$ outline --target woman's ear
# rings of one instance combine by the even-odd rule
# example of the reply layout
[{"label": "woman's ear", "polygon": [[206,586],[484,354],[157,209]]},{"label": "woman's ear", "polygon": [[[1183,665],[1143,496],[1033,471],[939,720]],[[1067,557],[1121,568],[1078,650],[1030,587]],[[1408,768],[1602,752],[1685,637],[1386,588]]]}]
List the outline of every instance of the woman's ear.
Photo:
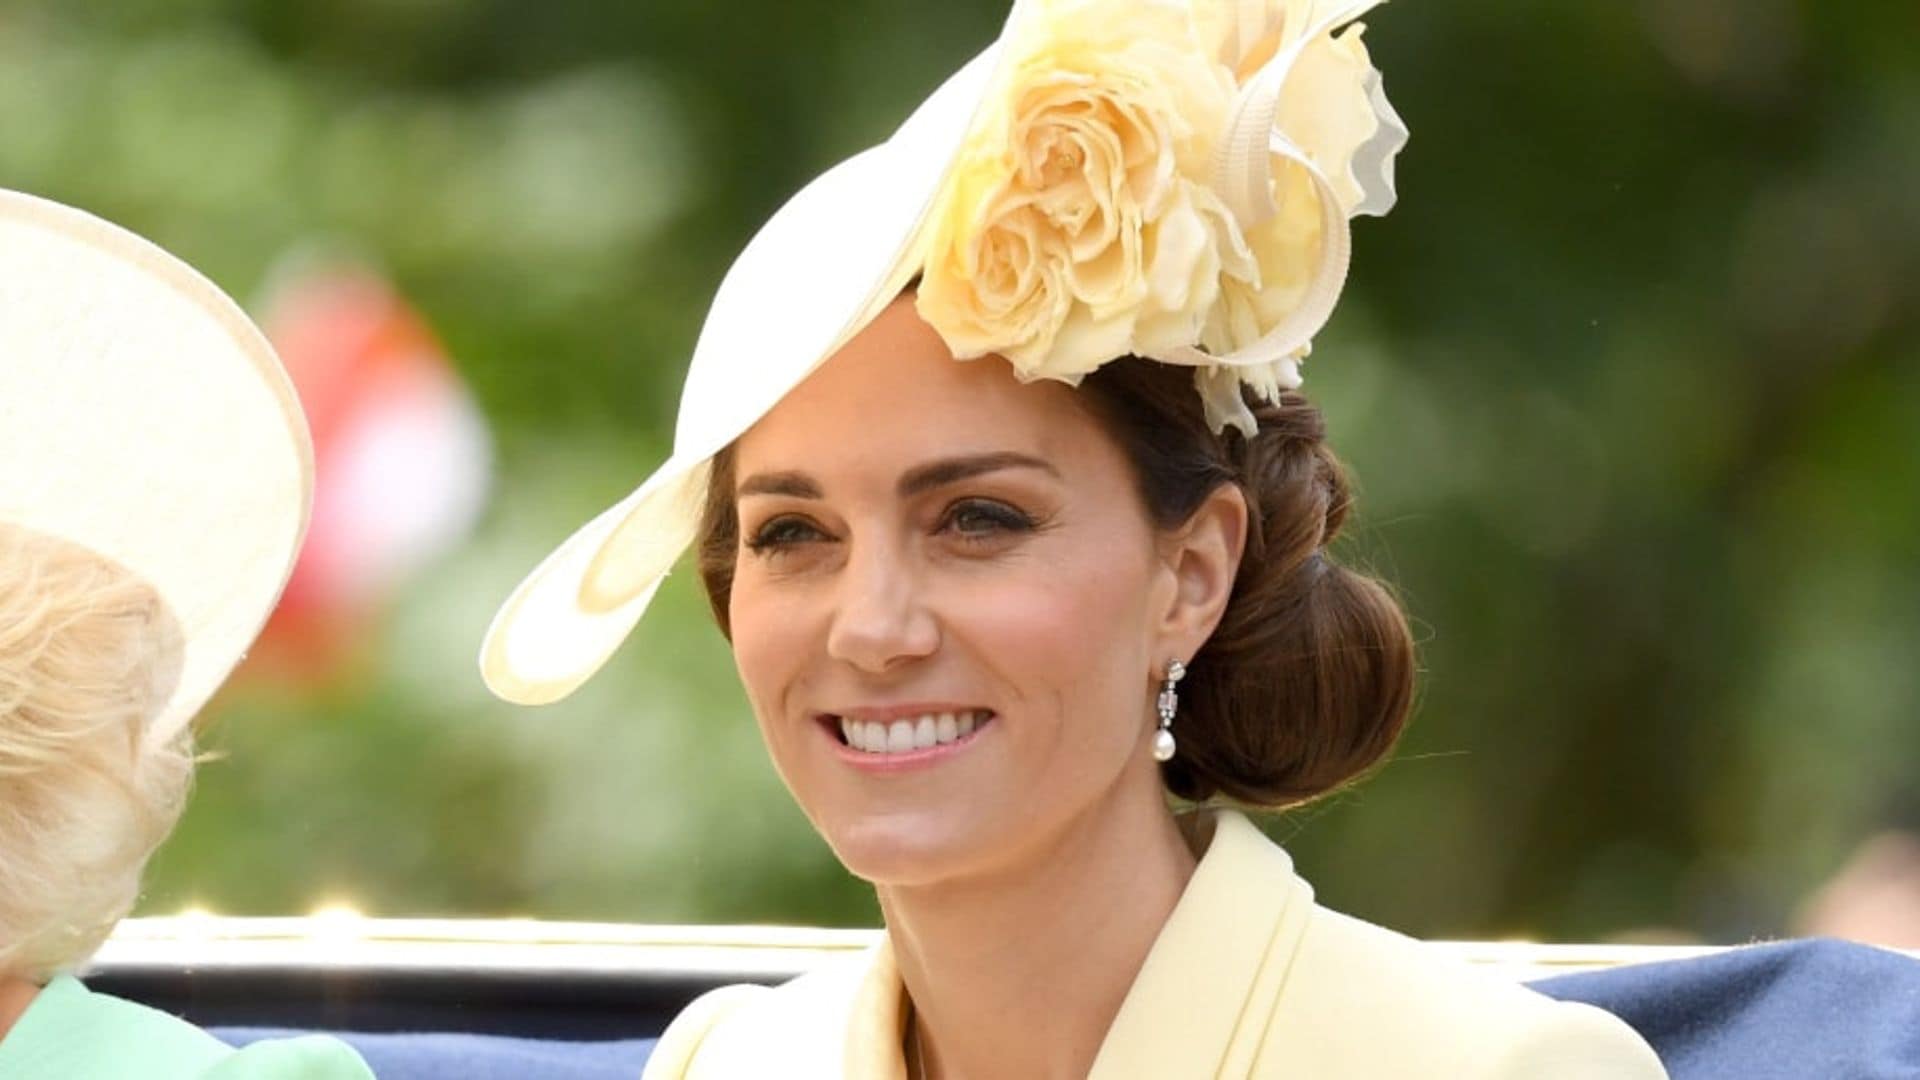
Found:
[{"label": "woman's ear", "polygon": [[1158,629],[1162,659],[1191,659],[1213,632],[1226,610],[1246,543],[1250,514],[1243,490],[1236,484],[1227,483],[1216,486],[1181,528],[1161,541],[1161,557],[1174,585],[1170,602],[1163,611]]}]

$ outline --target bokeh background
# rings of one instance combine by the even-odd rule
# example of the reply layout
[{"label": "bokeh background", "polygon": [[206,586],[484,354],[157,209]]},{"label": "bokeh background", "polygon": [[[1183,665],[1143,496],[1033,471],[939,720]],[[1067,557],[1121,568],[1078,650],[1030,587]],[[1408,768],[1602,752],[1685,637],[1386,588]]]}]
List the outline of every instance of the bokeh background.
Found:
[{"label": "bokeh background", "polygon": [[[1367,38],[1415,138],[1401,161],[1402,204],[1385,220],[1361,220],[1348,299],[1316,350],[1308,380],[1362,486],[1363,512],[1347,554],[1396,580],[1418,622],[1426,667],[1419,715],[1396,761],[1360,790],[1272,822],[1329,903],[1419,934],[1589,940],[1662,934],[1732,942],[1806,927],[1806,900],[1837,874],[1894,881],[1885,835],[1920,823],[1920,5],[1854,0],[1405,3],[1380,9]],[[683,369],[709,292],[756,224],[807,177],[875,140],[997,30],[1004,0],[334,0],[0,0],[0,183],[92,209],[174,249],[252,307],[301,373],[325,470],[313,557],[258,657],[207,720],[208,764],[184,824],[156,862],[143,912],[295,913],[338,902],[377,915],[476,914],[647,921],[874,924],[876,908],[814,837],[773,776],[691,572],[678,573],[611,669],[564,705],[522,712],[487,697],[472,660],[490,612],[539,556],[663,458]]]}]

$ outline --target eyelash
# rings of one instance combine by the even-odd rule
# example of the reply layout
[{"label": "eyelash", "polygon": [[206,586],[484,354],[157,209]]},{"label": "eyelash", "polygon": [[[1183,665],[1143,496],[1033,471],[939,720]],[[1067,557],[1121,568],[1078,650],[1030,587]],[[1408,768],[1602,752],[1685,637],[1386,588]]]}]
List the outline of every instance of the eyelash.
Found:
[{"label": "eyelash", "polygon": [[[986,519],[992,526],[991,531],[1018,534],[1030,532],[1036,528],[1036,521],[1021,510],[1002,502],[977,498],[959,500],[948,508],[941,521],[941,528],[956,527],[963,516],[970,515]],[[981,539],[985,534],[979,531],[960,529],[958,534],[969,539]]]},{"label": "eyelash", "polygon": [[[1034,531],[1039,526],[1034,518],[1010,505],[993,500],[971,498],[955,501],[943,514],[938,527],[942,531],[952,529],[965,542],[984,542],[999,534],[1022,534]],[[826,537],[824,532],[803,518],[783,515],[768,522],[746,541],[746,547],[755,554],[779,554],[805,543],[818,542]],[[962,517],[985,518],[990,528],[959,528]]]},{"label": "eyelash", "polygon": [[819,530],[803,519],[788,516],[776,518],[766,523],[751,537],[746,540],[746,547],[756,554],[762,554],[770,550],[785,551],[804,541],[789,534],[802,531],[812,533],[815,538],[823,535]]}]

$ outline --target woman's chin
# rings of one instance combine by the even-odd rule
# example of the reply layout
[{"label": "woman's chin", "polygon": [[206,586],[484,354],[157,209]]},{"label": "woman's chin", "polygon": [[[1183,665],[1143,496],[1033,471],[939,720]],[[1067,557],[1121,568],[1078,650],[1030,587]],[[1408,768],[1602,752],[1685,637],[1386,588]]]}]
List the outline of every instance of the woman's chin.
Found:
[{"label": "woman's chin", "polygon": [[821,823],[829,845],[849,872],[879,887],[913,887],[949,878],[992,861],[994,845],[978,822],[950,810],[894,811],[882,814],[851,815],[841,820]]}]

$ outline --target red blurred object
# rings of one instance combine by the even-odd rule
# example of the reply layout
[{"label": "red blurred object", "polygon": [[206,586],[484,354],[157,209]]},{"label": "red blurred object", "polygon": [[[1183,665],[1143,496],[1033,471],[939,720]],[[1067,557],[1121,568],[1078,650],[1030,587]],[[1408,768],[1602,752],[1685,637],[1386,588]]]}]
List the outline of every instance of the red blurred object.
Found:
[{"label": "red blurred object", "polygon": [[491,443],[482,415],[428,324],[384,279],[365,269],[332,267],[296,276],[274,294],[261,320],[294,382],[311,425],[316,461],[315,505],[306,543],[281,604],[269,622],[249,667],[306,683],[339,678],[390,597],[413,574],[464,538],[485,502]]}]

